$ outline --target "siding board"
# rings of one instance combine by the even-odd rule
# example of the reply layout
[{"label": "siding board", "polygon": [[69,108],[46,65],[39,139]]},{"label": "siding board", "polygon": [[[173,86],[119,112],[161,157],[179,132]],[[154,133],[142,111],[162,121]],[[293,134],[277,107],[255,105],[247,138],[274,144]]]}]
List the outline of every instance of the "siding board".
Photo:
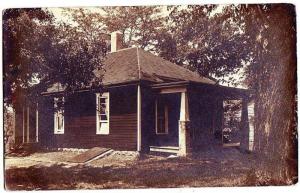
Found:
[{"label": "siding board", "polygon": [[[119,88],[110,90],[110,131],[108,135],[102,135],[96,134],[96,98],[95,93],[86,92],[77,94],[69,98],[68,99],[65,104],[65,125],[64,134],[58,135],[54,134],[53,124],[49,124],[42,128],[41,129],[44,134],[42,140],[46,146],[70,148],[90,148],[98,146],[111,148],[121,150],[136,150],[137,145],[136,143],[137,137],[136,133],[137,129],[136,96],[136,87],[130,86],[131,87]],[[43,119],[53,123],[53,107],[51,107],[53,98],[49,97],[47,102],[43,108],[47,109]]]}]

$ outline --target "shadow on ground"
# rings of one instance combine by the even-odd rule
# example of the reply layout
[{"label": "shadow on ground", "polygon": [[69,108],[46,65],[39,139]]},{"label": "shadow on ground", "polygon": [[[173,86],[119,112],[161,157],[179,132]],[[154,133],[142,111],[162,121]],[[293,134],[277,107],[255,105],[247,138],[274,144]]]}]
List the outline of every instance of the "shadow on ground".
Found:
[{"label": "shadow on ground", "polygon": [[90,165],[81,165],[71,166],[64,164],[54,164],[50,166],[36,165],[30,167],[14,168],[7,169],[5,172],[5,180],[6,188],[10,190],[66,189],[88,189],[111,188],[168,187],[187,187],[222,186],[237,186],[254,185],[254,179],[251,179],[251,174],[253,171],[253,155],[235,153],[234,156],[225,152],[224,155],[221,154],[216,157],[212,155],[203,153],[189,158],[155,159],[148,159],[144,157],[135,162],[124,166],[94,167]]}]

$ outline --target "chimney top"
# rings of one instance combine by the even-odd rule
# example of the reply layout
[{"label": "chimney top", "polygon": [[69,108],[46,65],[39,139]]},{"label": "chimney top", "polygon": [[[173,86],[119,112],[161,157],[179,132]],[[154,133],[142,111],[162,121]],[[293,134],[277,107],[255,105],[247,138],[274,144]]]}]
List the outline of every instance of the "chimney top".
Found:
[{"label": "chimney top", "polygon": [[115,52],[123,48],[123,37],[122,33],[118,31],[115,31],[111,33],[111,52]]}]

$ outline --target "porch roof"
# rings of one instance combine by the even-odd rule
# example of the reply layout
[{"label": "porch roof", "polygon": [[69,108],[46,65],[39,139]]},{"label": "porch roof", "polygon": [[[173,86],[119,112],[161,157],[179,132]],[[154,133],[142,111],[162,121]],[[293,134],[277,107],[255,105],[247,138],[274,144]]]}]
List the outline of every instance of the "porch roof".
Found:
[{"label": "porch roof", "polygon": [[[154,84],[153,83],[152,88],[157,90],[174,88],[178,88],[182,87],[186,88],[191,91],[195,92],[199,92],[200,91],[208,94],[212,94],[216,95],[225,99],[233,99],[246,98],[250,98],[253,91],[249,89],[239,88],[224,86],[216,84],[212,85],[213,84],[205,84],[197,82],[189,81],[176,81],[178,82],[160,83]],[[176,89],[173,90],[176,92]]]}]

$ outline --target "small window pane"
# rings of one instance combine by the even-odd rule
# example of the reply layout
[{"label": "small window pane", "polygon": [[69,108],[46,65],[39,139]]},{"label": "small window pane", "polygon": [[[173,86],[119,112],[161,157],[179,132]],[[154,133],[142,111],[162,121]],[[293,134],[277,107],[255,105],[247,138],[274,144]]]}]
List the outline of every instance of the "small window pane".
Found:
[{"label": "small window pane", "polygon": [[62,97],[58,98],[54,98],[54,109],[54,133],[57,134],[63,134],[64,132],[64,98]]},{"label": "small window pane", "polygon": [[165,121],[164,117],[160,117],[159,119],[158,117],[158,125],[157,132],[160,133],[165,133]]},{"label": "small window pane", "polygon": [[99,134],[109,134],[109,127],[107,122],[99,122],[99,128],[101,128],[99,132]]},{"label": "small window pane", "polygon": [[100,114],[106,114],[106,110],[107,112],[106,108],[106,104],[100,104]]},{"label": "small window pane", "polygon": [[166,101],[162,99],[158,99],[157,102],[156,111],[157,115],[156,119],[157,123],[156,128],[156,132],[159,134],[167,134],[167,123],[168,117],[167,119],[168,114],[168,110],[167,106]]},{"label": "small window pane", "polygon": [[105,115],[100,115],[100,119],[101,121],[106,120],[107,120],[107,116]]},{"label": "small window pane", "polygon": [[106,99],[108,98],[104,97],[106,98],[102,97],[100,99],[100,103],[106,103],[107,102]]},{"label": "small window pane", "polygon": [[96,94],[97,98],[97,109],[96,111],[98,120],[97,125],[97,134],[109,134],[109,97],[109,93],[103,93],[102,95],[98,94]]}]

